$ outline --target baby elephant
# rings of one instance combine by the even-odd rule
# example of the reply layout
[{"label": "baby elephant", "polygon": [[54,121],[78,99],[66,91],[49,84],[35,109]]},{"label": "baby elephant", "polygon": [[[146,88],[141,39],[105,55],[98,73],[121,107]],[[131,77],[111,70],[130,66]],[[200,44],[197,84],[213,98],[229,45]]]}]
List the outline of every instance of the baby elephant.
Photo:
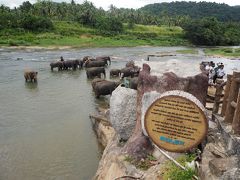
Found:
[{"label": "baby elephant", "polygon": [[31,82],[37,82],[37,74],[39,73],[31,70],[26,70],[28,71],[24,71],[24,77],[26,82],[30,81]]}]

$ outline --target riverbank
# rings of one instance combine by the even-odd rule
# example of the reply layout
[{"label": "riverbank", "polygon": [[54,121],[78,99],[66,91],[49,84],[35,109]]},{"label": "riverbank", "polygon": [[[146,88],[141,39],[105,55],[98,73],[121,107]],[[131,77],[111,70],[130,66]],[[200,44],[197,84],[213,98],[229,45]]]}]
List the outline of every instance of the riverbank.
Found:
[{"label": "riverbank", "polygon": [[123,47],[121,46],[130,47],[147,45],[152,46],[174,46],[189,45],[189,42],[184,38],[184,34],[182,28],[175,26],[170,27],[166,26],[134,25],[131,29],[124,23],[124,31],[121,33],[112,35],[108,35],[99,33],[96,29],[83,26],[79,23],[66,21],[53,21],[54,29],[50,31],[46,32],[28,32],[22,29],[14,29],[4,30],[0,31],[0,46],[39,46],[43,47],[56,46],[68,46],[80,48],[99,47]]},{"label": "riverbank", "polygon": [[[204,47],[206,48],[202,48],[201,54],[202,53],[206,56],[216,58],[227,58],[233,60],[239,60],[240,56],[240,48],[238,47]],[[175,51],[180,54],[187,54],[198,55],[199,53],[198,49],[196,48],[189,48],[187,49],[179,50]]]}]

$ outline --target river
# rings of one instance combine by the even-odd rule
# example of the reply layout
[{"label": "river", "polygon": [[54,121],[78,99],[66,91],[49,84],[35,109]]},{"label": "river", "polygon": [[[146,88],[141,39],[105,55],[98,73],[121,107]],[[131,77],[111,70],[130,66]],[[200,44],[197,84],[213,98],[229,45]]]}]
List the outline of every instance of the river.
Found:
[{"label": "river", "polygon": [[[107,67],[107,73],[112,68],[117,68],[124,67],[125,63],[130,60],[135,60],[137,64],[141,64],[146,59],[148,54],[165,53],[173,53],[177,50],[185,49],[185,47],[137,47],[133,48],[109,48],[75,49],[49,50],[43,49],[22,49],[4,48],[0,49],[0,180],[33,180],[48,179],[67,180],[91,179],[95,174],[101,154],[101,148],[98,144],[89,119],[89,114],[95,112],[98,105],[105,106],[110,97],[101,97],[99,100],[95,99],[94,95],[91,89],[91,81],[87,80],[85,70],[67,71],[62,72],[50,71],[50,62],[57,60],[62,56],[66,59],[82,58],[87,55],[91,56],[110,55],[113,61],[111,66]],[[204,61],[224,62],[227,73],[232,73],[233,70],[240,70],[240,61],[230,61],[230,59],[205,57],[201,54],[199,55],[183,55],[160,57],[150,57],[150,64],[155,72],[175,71],[179,75],[185,76],[198,73],[199,71],[199,62]],[[38,84],[25,83],[23,72],[27,67],[38,71]]]}]

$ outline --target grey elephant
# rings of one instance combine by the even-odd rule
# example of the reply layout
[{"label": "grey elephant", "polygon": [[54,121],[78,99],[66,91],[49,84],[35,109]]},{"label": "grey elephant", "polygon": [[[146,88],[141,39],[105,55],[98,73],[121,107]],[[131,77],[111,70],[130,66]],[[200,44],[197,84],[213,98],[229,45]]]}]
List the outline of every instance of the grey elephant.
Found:
[{"label": "grey elephant", "polygon": [[65,70],[71,69],[76,70],[76,69],[79,65],[79,60],[65,60],[67,61],[63,61],[64,69]]},{"label": "grey elephant", "polygon": [[121,71],[120,69],[111,69],[110,72],[110,77],[111,77],[115,76],[120,77]]},{"label": "grey elephant", "polygon": [[82,68],[83,66],[83,61],[81,60],[76,60],[79,68]]},{"label": "grey elephant", "polygon": [[24,73],[24,77],[26,82],[30,81],[31,82],[37,82],[37,78],[38,72],[31,70],[25,70]]},{"label": "grey elephant", "polygon": [[106,75],[105,68],[103,67],[94,67],[86,69],[86,72],[87,78],[92,78],[97,77],[101,78],[101,74],[105,75],[103,76],[106,77]]},{"label": "grey elephant", "polygon": [[51,70],[52,72],[54,68],[58,68],[58,71],[63,70],[64,66],[62,61],[58,61],[50,63]]},{"label": "grey elephant", "polygon": [[135,78],[131,78],[129,82],[130,82],[129,85],[130,88],[133,89],[137,90],[138,84],[138,77],[133,77]]},{"label": "grey elephant", "polygon": [[134,67],[126,67],[122,69],[121,70],[121,78],[127,77],[131,77],[138,76],[139,72],[140,72],[140,68],[136,67],[132,68]]},{"label": "grey elephant", "polygon": [[93,60],[95,61],[91,60],[87,60],[85,63],[85,67],[89,68],[90,67],[104,67],[106,65],[105,61],[101,60],[103,61],[98,60],[100,61]]},{"label": "grey elephant", "polygon": [[94,61],[92,60],[96,60],[92,57],[88,56],[84,56],[82,60],[83,62],[84,63],[89,60]]},{"label": "grey elephant", "polygon": [[104,79],[103,79],[96,77],[98,78],[94,78],[92,81],[91,86],[92,84],[92,89],[94,89],[96,84],[103,81],[107,81]]},{"label": "grey elephant", "polygon": [[[106,63],[104,64],[110,65],[111,64],[111,60],[109,56],[100,56],[95,58],[97,59],[95,60],[99,61],[103,61]],[[109,63],[108,64],[108,62],[109,62]]]},{"label": "grey elephant", "polygon": [[108,95],[112,94],[112,93],[117,87],[120,83],[118,82],[103,80],[101,81],[96,82],[94,85],[91,86],[93,86],[93,90],[97,99],[98,97],[99,99],[100,95]]}]

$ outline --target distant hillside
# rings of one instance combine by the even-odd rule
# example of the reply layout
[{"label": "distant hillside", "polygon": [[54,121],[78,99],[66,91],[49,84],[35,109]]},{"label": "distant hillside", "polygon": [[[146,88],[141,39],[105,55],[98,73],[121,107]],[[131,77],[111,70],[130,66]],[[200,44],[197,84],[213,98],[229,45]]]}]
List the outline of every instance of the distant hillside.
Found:
[{"label": "distant hillside", "polygon": [[145,7],[138,9],[152,15],[163,16],[191,16],[189,17],[198,19],[199,18],[212,16],[217,18],[220,21],[240,21],[240,6],[230,6],[226,4],[222,4],[207,2],[198,2],[200,3],[192,2],[185,2],[181,2],[161,3],[157,3],[144,6]]}]

